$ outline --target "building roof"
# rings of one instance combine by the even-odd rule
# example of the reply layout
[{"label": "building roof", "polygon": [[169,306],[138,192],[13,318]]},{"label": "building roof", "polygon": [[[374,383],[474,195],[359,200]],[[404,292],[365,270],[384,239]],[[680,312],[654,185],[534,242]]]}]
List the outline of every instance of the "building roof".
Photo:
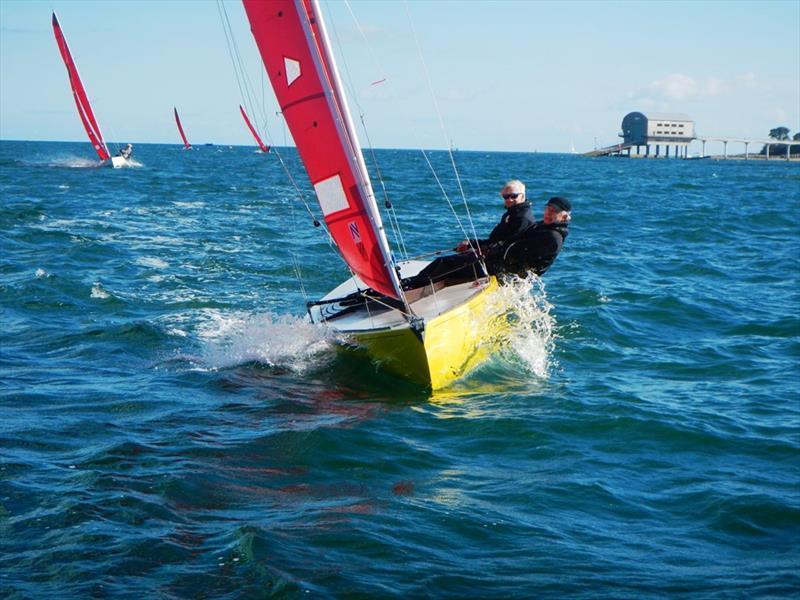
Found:
[{"label": "building roof", "polygon": [[682,113],[656,113],[642,112],[648,120],[676,121],[687,121],[691,122],[694,120],[689,116]]}]

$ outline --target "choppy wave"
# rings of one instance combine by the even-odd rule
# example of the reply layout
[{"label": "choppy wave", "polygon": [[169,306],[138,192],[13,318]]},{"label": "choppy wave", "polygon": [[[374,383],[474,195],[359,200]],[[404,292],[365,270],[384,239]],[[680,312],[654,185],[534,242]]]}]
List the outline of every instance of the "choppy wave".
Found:
[{"label": "choppy wave", "polygon": [[[478,234],[491,230],[502,209],[496,190],[511,173],[527,181],[536,214],[547,196],[563,193],[574,201],[572,229],[561,256],[544,276],[512,280],[497,293],[511,326],[498,353],[465,379],[435,395],[386,375],[376,365],[338,350],[335,336],[297,315],[344,278],[343,267],[321,228],[315,228],[272,155],[253,157],[252,147],[184,153],[179,146],[136,144],[141,170],[88,169],[85,144],[0,143],[0,597],[347,597],[796,597],[800,531],[800,411],[797,400],[797,366],[800,356],[798,203],[790,201],[798,179],[797,164],[758,162],[588,160],[574,155],[457,153]],[[378,150],[377,157],[408,248],[424,254],[460,240],[416,152]],[[303,175],[295,152],[280,151],[290,170]]]}]

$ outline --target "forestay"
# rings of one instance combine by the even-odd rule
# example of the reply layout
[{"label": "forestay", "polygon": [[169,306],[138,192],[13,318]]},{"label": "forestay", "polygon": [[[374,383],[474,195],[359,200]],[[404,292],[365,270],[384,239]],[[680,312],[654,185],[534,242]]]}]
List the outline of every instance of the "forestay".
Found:
[{"label": "forestay", "polygon": [[321,13],[316,0],[274,0],[270,2],[243,0],[252,31],[281,110],[313,186],[328,228],[347,264],[364,283],[381,293],[397,298],[402,298],[399,280],[392,264],[390,251],[360,147],[329,46]]}]

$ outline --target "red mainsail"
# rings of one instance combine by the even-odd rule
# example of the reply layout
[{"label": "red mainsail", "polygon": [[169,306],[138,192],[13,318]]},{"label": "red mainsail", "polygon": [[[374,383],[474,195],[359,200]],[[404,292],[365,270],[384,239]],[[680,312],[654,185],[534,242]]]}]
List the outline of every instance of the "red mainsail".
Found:
[{"label": "red mainsail", "polygon": [[314,188],[328,228],[346,262],[365,284],[382,293],[397,298],[402,295],[372,188],[329,44],[322,17],[316,0],[243,0],[252,31],[274,91],[307,173]]},{"label": "red mainsail", "polygon": [[176,108],[174,106],[174,116],[177,126],[179,132],[183,142],[185,149],[190,149],[191,145],[188,141],[183,129],[178,113]]},{"label": "red mainsail", "polygon": [[66,41],[54,11],[52,17],[52,25],[59,50],[67,70],[71,87],[78,111],[79,116],[91,143],[101,160],[107,160],[111,157],[93,113],[86,93]]},{"label": "red mainsail", "polygon": [[266,153],[269,152],[269,147],[264,144],[257,132],[251,123],[243,107],[239,104],[240,111],[243,118],[250,131],[262,152]]}]

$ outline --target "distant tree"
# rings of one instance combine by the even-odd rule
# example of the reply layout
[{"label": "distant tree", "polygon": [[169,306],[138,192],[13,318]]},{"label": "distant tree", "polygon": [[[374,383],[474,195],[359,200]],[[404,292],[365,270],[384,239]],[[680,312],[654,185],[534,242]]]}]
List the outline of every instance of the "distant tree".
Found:
[{"label": "distant tree", "polygon": [[[786,140],[790,140],[789,134],[790,132],[789,128],[784,126],[780,126],[770,130],[769,137],[773,139],[782,141]],[[765,144],[760,153],[764,156],[767,152],[767,148],[769,148],[769,155],[782,154],[786,154],[786,144]],[[790,153],[794,152],[794,145],[790,149]],[[799,134],[795,134],[794,140],[797,140]]]},{"label": "distant tree", "polygon": [[790,132],[789,128],[782,126],[770,130],[769,137],[778,140],[789,140],[789,132]]}]

